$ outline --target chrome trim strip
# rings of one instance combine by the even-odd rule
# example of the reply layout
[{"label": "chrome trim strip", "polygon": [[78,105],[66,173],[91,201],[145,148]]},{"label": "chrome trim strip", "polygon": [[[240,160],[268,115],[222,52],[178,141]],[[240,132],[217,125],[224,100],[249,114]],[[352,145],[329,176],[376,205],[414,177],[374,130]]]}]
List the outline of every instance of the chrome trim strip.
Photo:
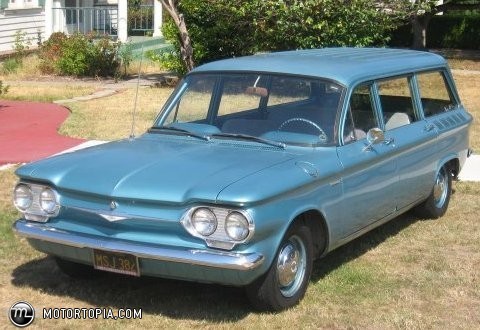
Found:
[{"label": "chrome trim strip", "polygon": [[14,231],[19,235],[28,238],[40,240],[80,248],[92,248],[108,251],[129,253],[138,257],[163,261],[183,263],[194,265],[225,269],[246,271],[255,269],[264,262],[264,256],[257,253],[239,253],[220,251],[195,249],[176,247],[168,247],[164,246],[138,243],[116,239],[72,232],[63,230],[60,230],[43,223],[33,223],[22,219],[17,221],[13,225]]},{"label": "chrome trim strip", "polygon": [[165,222],[169,222],[171,221],[159,218],[152,217],[148,217],[137,215],[112,211],[108,211],[99,209],[91,209],[72,206],[62,206],[65,210],[69,210],[69,209],[96,215],[103,217],[106,219],[105,216],[122,218],[116,221],[136,219],[148,221]]}]

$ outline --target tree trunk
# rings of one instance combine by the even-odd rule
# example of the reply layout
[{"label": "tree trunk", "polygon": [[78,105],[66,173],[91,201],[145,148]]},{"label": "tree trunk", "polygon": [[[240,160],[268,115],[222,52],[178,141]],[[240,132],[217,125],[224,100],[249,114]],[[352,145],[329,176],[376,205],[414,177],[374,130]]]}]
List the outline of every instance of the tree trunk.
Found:
[{"label": "tree trunk", "polygon": [[413,39],[412,48],[421,50],[426,49],[426,45],[427,31],[428,25],[431,18],[431,15],[426,14],[421,16],[417,15],[412,16],[411,21],[413,33]]},{"label": "tree trunk", "polygon": [[179,31],[180,50],[182,59],[188,72],[191,71],[195,65],[193,57],[193,49],[188,31],[183,14],[180,13],[177,6],[177,0],[159,0],[167,11],[174,21]]}]

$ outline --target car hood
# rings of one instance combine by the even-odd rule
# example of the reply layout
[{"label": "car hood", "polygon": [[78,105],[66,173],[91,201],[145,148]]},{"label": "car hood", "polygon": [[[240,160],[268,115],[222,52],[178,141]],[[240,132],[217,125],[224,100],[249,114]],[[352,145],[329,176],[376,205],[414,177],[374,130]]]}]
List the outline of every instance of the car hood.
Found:
[{"label": "car hood", "polygon": [[147,134],[137,139],[117,141],[67,154],[57,156],[23,166],[17,170],[17,174],[21,179],[48,182],[61,189],[110,197],[144,200],[184,203],[192,201],[215,201],[222,189],[254,173],[292,159],[294,155],[282,149],[256,144],[223,141],[207,142],[188,137]]}]

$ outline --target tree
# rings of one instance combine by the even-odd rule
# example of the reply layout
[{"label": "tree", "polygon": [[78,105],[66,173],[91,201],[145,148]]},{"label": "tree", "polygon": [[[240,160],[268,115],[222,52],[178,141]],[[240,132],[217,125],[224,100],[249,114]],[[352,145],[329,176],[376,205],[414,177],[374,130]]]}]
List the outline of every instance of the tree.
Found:
[{"label": "tree", "polygon": [[180,53],[186,69],[190,71],[194,68],[195,64],[193,56],[193,49],[191,40],[190,36],[185,20],[184,15],[179,11],[178,6],[181,0],[159,0],[167,11],[178,29],[178,39],[180,47]]},{"label": "tree", "polygon": [[[370,0],[189,0],[160,0],[172,18],[166,19],[163,28],[164,35],[176,48],[187,71],[191,70],[192,65],[229,57],[249,55],[257,52],[326,47],[331,46],[360,46],[385,45],[389,38],[390,33],[399,23],[398,15],[380,10],[378,4]],[[158,56],[162,64],[172,64],[172,56]],[[398,2],[403,0],[389,0]],[[188,31],[185,23],[188,22]]]}]

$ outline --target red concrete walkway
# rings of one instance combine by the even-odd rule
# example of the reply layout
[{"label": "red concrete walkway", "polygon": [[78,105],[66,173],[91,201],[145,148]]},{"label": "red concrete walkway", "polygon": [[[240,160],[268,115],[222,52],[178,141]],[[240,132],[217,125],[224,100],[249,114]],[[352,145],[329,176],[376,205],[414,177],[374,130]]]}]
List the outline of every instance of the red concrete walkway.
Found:
[{"label": "red concrete walkway", "polygon": [[12,163],[23,163],[41,159],[47,157],[84,142],[86,140],[71,138],[59,135],[57,131],[60,126],[69,115],[69,110],[62,106],[56,104],[32,102],[12,101],[0,100],[0,165]]}]

